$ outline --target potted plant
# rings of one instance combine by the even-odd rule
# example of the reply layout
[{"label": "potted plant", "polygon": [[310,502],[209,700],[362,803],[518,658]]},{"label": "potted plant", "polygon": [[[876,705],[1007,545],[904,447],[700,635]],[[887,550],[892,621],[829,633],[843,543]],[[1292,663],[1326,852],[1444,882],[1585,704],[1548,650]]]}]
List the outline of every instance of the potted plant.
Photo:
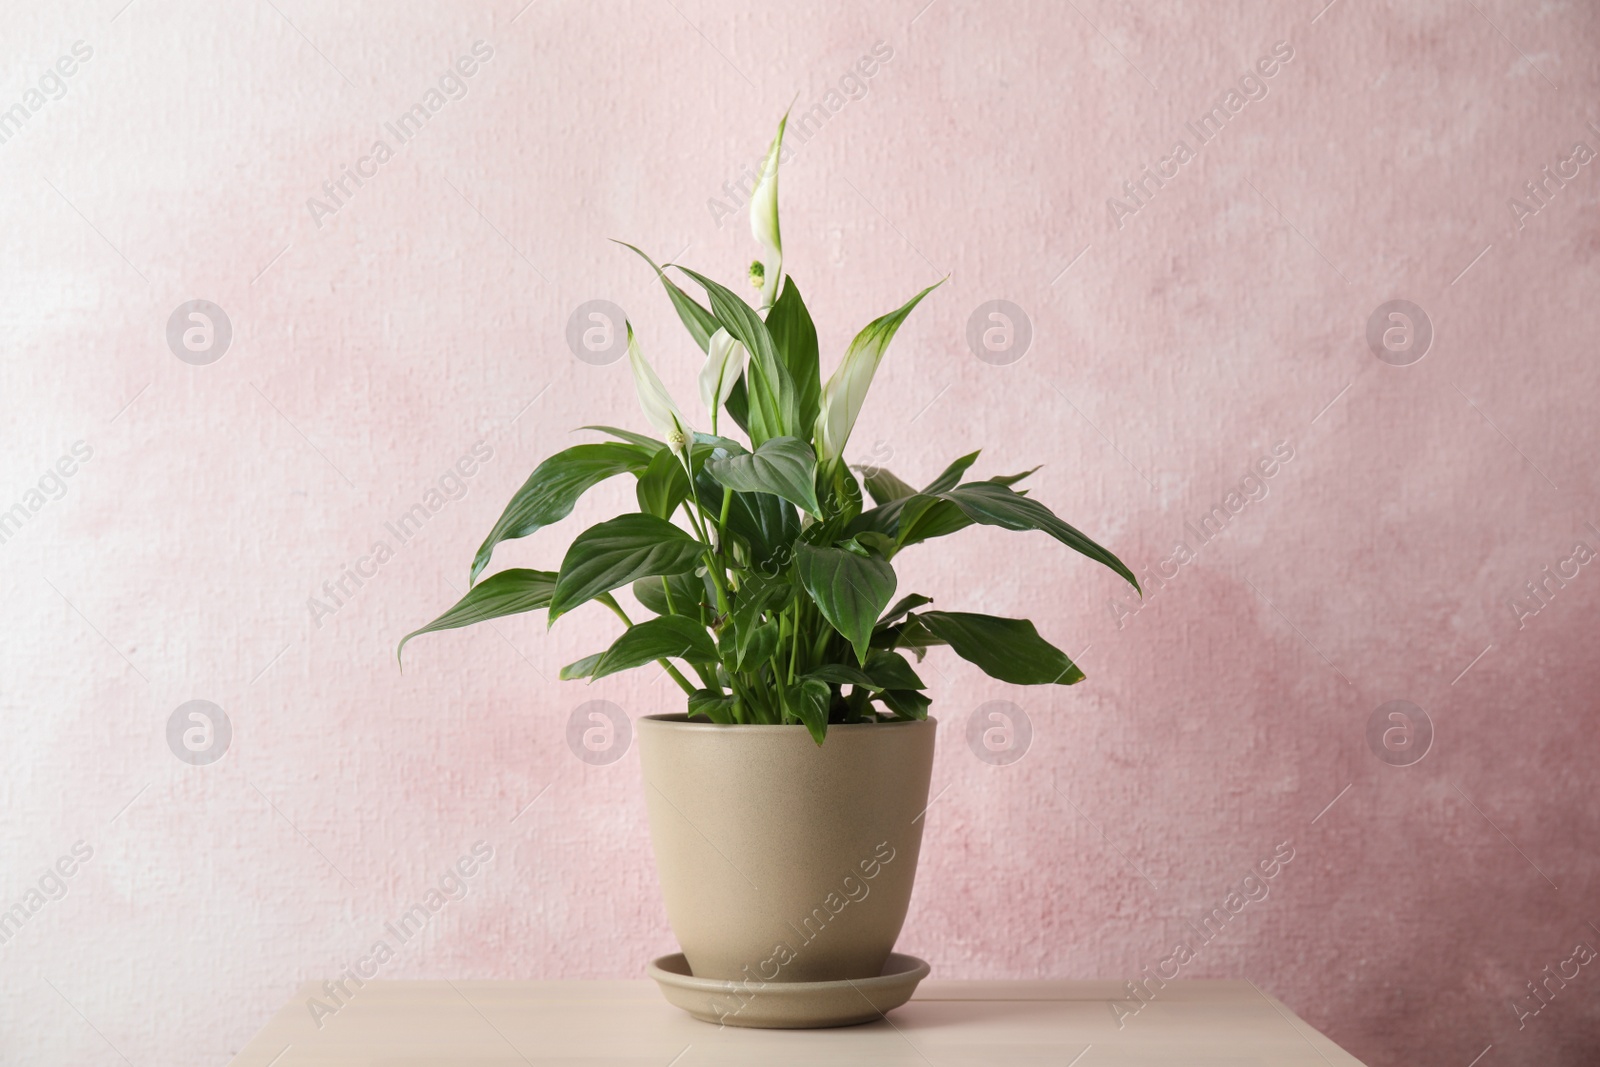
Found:
[{"label": "potted plant", "polygon": [[[722,1003],[678,1000],[700,1016],[750,1025],[809,1025],[874,1017],[887,1001],[842,1006],[747,1012],[756,993],[791,987],[823,992],[882,978],[927,973],[890,954],[907,912],[921,840],[936,728],[923,682],[909,659],[943,645],[997,679],[1014,684],[1074,684],[1083,673],[1027,620],[931,609],[928,596],[898,594],[893,560],[905,548],[979,524],[1043,532],[1138,585],[1122,561],[1014,486],[1033,472],[966,480],[979,453],[961,456],[920,490],[882,469],[852,470],[844,453],[874,373],[902,322],[935,285],[861,329],[826,382],[821,377],[816,329],[794,279],[784,275],[777,201],[784,123],[779,124],[751,199],[751,223],[764,255],[750,266],[755,302],[684,266],[648,262],[706,360],[698,380],[709,432],[699,432],[665,389],[627,326],[628,357],[641,406],[659,437],[596,425],[609,440],[573,446],[541,462],[508,505],[472,560],[470,591],[443,615],[404,638],[544,608],[549,622],[593,601],[613,611],[625,627],[611,645],[561,669],[562,679],[593,679],[656,663],[684,690],[685,708],[643,718],[637,726],[653,840],[669,918],[685,954],[677,965],[657,961],[656,975],[716,985]],[[589,487],[624,473],[636,478],[638,509],[578,533],[556,571],[510,568],[478,580],[497,545],[560,521]],[[627,588],[648,618],[636,619],[614,596]],[[706,294],[703,304],[668,276],[676,269]]]}]

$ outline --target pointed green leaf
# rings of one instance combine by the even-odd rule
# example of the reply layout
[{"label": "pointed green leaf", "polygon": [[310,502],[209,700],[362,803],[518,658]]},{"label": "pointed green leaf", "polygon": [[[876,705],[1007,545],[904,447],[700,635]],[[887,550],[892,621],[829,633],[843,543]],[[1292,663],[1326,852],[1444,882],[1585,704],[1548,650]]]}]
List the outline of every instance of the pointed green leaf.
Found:
[{"label": "pointed green leaf", "polygon": [[878,627],[892,626],[902,620],[906,614],[917,608],[933,602],[932,598],[919,594],[910,594],[897,601],[883,616],[878,622]]},{"label": "pointed green leaf", "polygon": [[718,328],[716,317],[676,285],[648,255],[636,247],[625,242],[615,241],[639,255],[655,270],[683,324],[703,352],[708,351],[710,337]]},{"label": "pointed green leaf", "polygon": [[1040,530],[1080,553],[1108,567],[1139,590],[1138,582],[1129,568],[1113,554],[1052,513],[1049,508],[1002,485],[989,481],[967,483],[938,495],[958,506],[973,522],[1015,530]]},{"label": "pointed green leaf", "polygon": [[689,695],[687,701],[689,717],[702,716],[715,723],[726,725],[738,722],[738,702],[736,696],[725,694],[717,690],[701,689]]},{"label": "pointed green leaf", "polygon": [[625,472],[640,473],[647,468],[655,452],[645,446],[631,443],[605,442],[571,447],[548,458],[539,465],[513,497],[477,552],[472,566],[470,580],[474,581],[489,562],[495,546],[505,540],[524,537],[567,516],[583,493],[602,481]]},{"label": "pointed green leaf", "polygon": [[740,455],[714,455],[705,462],[705,471],[722,486],[741,492],[763,492],[779,496],[804,508],[814,516],[822,512],[815,493],[815,456],[810,445],[795,437],[776,437],[763,442],[754,452]]},{"label": "pointed green leaf", "polygon": [[[790,547],[802,532],[799,517],[794,505],[773,494],[734,492],[730,501],[726,531],[749,546],[751,566],[764,577],[775,578],[790,559]],[[708,513],[719,514],[725,489],[702,469],[696,474],[695,485],[700,504]]]},{"label": "pointed green leaf", "polygon": [[[714,602],[705,587],[706,579],[692,572],[663,577],[655,576],[635,580],[632,588],[636,599],[648,610],[658,615],[679,614],[696,619],[700,618],[700,605]],[[671,589],[670,608],[663,582]]]},{"label": "pointed green leaf", "polygon": [[897,500],[912,496],[917,492],[914,488],[883,468],[869,468],[864,470],[863,484],[875,503],[881,506]]},{"label": "pointed green leaf", "polygon": [[588,678],[593,674],[594,669],[605,653],[594,653],[562,667],[559,673],[559,679],[564,681]]},{"label": "pointed green leaf", "polygon": [[917,690],[926,688],[925,684],[905,659],[898,652],[883,650],[871,650],[863,669],[871,679],[874,689]]},{"label": "pointed green leaf", "polygon": [[799,430],[796,388],[787,369],[779,359],[771,333],[756,311],[734,293],[704,275],[679,265],[679,269],[704,287],[718,323],[746,347],[750,357],[745,376],[748,397],[749,432],[753,444],[758,446],[770,438],[795,435]]},{"label": "pointed green leaf", "polygon": [[745,376],[741,375],[735,383],[723,407],[733,419],[742,432],[749,436],[748,389]]},{"label": "pointed green leaf", "polygon": [[795,685],[785,690],[785,705],[788,712],[805,725],[816,744],[821,745],[825,737],[832,690],[826,682],[813,678],[798,679]]},{"label": "pointed green leaf", "polygon": [[956,486],[960,481],[961,476],[975,463],[981,451],[974,451],[955,460],[932,482],[921,491],[925,494],[935,495]]},{"label": "pointed green leaf", "polygon": [[889,689],[877,694],[877,698],[900,718],[919,720],[925,720],[932,700],[923,693],[912,689]]},{"label": "pointed green leaf", "polygon": [[636,624],[619,636],[600,658],[592,673],[593,680],[665,658],[680,658],[692,663],[711,663],[717,660],[717,650],[707,630],[697,622],[679,615],[667,615]]},{"label": "pointed green leaf", "polygon": [[728,629],[724,629],[721,640],[721,650],[723,661],[732,663],[735,670],[755,670],[776,652],[779,638],[779,623],[774,619],[751,628],[747,633],[736,633]]},{"label": "pointed green leaf", "polygon": [[839,548],[817,547],[802,543],[797,546],[796,562],[801,582],[829,623],[851,643],[860,662],[864,662],[875,623],[893,596],[896,586],[896,576],[889,562],[873,556],[862,556]]},{"label": "pointed green leaf", "polygon": [[547,571],[516,568],[496,573],[472,588],[449,610],[425,626],[406,635],[397,647],[397,661],[403,652],[404,645],[414,637],[426,633],[462,627],[486,620],[530,611],[549,606],[557,575]]},{"label": "pointed green leaf", "polygon": [[705,547],[683,529],[649,514],[628,514],[591,527],[576,538],[565,555],[549,605],[550,623],[577,605],[645,576],[682,574],[696,569]]},{"label": "pointed green leaf", "polygon": [[821,388],[818,342],[815,326],[792,277],[786,277],[777,301],[767,315],[766,323],[781,361],[788,371],[795,388],[797,423],[797,430],[801,436],[807,436],[819,413]]},{"label": "pointed green leaf", "polygon": [[606,425],[587,425],[580,428],[604,433],[624,441],[649,449],[653,452],[667,448],[663,442],[636,432]]},{"label": "pointed green leaf", "polygon": [[990,676],[1015,684],[1073,684],[1083,679],[1083,674],[1063,652],[1043,639],[1031,621],[968,613],[929,611],[910,617],[952,648],[956,654],[973,663]]},{"label": "pointed green leaf", "polygon": [[690,486],[688,476],[678,454],[664,448],[653,457],[645,471],[640,475],[636,488],[636,495],[641,512],[667,520],[689,494]]}]

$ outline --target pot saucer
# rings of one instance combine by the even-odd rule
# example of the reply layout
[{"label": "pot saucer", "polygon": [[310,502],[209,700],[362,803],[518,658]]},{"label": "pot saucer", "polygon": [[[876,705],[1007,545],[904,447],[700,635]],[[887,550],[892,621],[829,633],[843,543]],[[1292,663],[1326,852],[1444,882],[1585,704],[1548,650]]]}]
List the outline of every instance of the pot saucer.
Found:
[{"label": "pot saucer", "polygon": [[874,1021],[907,1002],[922,979],[930,973],[930,964],[913,956],[891,952],[880,976],[865,979],[805,982],[728,981],[694,977],[682,952],[654,959],[646,972],[657,982],[667,1000],[700,1020],[717,1024],[759,1028],[820,1028],[845,1026]]}]

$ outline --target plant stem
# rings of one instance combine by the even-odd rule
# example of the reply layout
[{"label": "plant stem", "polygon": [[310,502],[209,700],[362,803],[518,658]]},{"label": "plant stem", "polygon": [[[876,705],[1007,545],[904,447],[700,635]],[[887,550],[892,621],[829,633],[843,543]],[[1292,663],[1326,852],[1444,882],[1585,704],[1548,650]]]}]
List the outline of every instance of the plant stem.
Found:
[{"label": "plant stem", "polygon": [[793,686],[795,680],[797,659],[800,640],[800,603],[798,598],[794,606],[791,638],[790,655],[788,669],[788,683]]}]

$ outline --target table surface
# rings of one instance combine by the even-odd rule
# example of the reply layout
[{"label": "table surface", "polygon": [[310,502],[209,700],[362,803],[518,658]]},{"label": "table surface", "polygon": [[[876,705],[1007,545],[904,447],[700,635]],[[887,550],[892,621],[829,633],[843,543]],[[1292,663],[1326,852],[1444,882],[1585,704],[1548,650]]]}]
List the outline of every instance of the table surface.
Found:
[{"label": "table surface", "polygon": [[1246,981],[1173,981],[1135,1014],[1119,1019],[1113,1003],[1129,1004],[1123,983],[1104,981],[924,981],[912,1001],[872,1024],[827,1030],[785,1031],[721,1027],[695,1020],[667,1003],[649,981],[372,981],[360,988],[332,1015],[315,1020],[307,1001],[318,996],[331,1006],[319,984],[306,984],[233,1061],[234,1067],[510,1067],[559,1063],[637,1067],[693,1067],[760,1064],[765,1067],[807,1064],[936,1067],[985,1067],[992,1064],[1063,1067],[1362,1067],[1359,1062],[1256,986]]}]

